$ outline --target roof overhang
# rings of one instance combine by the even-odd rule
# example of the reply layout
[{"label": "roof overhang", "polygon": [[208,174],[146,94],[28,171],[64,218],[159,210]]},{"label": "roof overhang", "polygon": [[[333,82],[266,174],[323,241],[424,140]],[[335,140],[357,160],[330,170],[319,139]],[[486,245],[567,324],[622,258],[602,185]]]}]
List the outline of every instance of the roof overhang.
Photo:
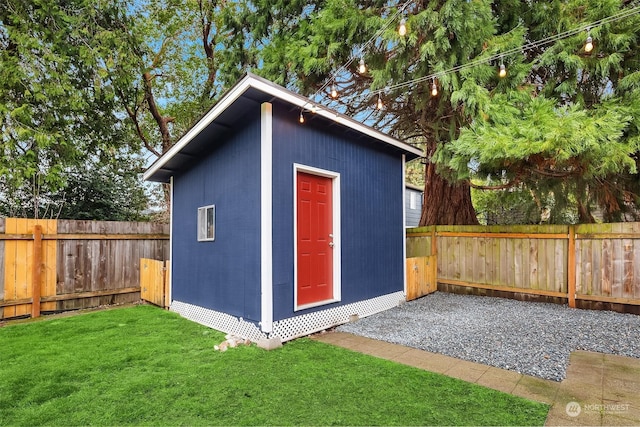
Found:
[{"label": "roof overhang", "polygon": [[[247,74],[225,93],[219,101],[197,122],[163,155],[154,162],[144,173],[144,180],[163,182],[167,182],[174,173],[199,157],[203,144],[218,139],[243,117],[243,113],[248,106],[278,100],[301,109],[309,109],[313,106],[317,116],[323,117],[360,134],[377,140],[404,153],[408,160],[423,156],[422,150],[389,136],[347,116],[314,103],[309,99],[251,73]],[[208,138],[196,138],[203,133],[207,134]]]}]

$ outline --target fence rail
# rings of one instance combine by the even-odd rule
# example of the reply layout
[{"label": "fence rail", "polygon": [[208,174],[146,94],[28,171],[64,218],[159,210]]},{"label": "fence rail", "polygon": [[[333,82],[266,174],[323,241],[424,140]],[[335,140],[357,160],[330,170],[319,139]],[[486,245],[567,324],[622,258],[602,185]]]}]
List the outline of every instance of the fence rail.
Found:
[{"label": "fence rail", "polygon": [[565,298],[572,307],[576,307],[576,300],[633,305],[640,305],[640,223],[618,223],[563,226],[440,226],[411,229],[407,231],[407,257],[437,256],[437,283],[444,285],[561,298]]},{"label": "fence rail", "polygon": [[0,218],[0,319],[30,315],[35,317],[41,311],[60,311],[92,307],[108,304],[134,301],[140,299],[140,281],[139,258],[168,259],[168,225],[136,222],[81,221],[65,220],[40,220],[16,218]]}]

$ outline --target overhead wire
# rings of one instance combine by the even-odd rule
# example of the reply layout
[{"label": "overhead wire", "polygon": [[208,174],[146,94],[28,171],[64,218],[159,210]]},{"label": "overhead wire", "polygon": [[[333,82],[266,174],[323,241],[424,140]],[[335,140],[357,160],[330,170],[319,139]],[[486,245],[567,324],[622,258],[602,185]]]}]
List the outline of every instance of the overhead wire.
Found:
[{"label": "overhead wire", "polygon": [[492,62],[507,56],[539,48],[558,41],[592,29],[599,26],[626,18],[634,15],[640,13],[640,5],[630,9],[626,9],[618,13],[564,32],[535,41],[529,42],[524,45],[506,50],[495,54],[485,58],[480,58],[461,65],[456,66],[446,70],[432,73],[418,78],[388,86],[372,91],[372,95],[389,91],[393,91],[417,84],[480,65]]},{"label": "overhead wire", "polygon": [[[436,79],[440,80],[444,76],[481,65],[488,64],[497,60],[501,60],[501,65],[504,65],[502,61],[505,57],[543,47],[586,31],[589,36],[594,28],[632,16],[640,13],[640,5],[625,9],[615,14],[581,26],[550,36],[535,41],[531,41],[520,46],[498,52],[488,57],[479,58],[466,63],[442,71],[434,72],[424,76],[369,91],[365,94],[355,95],[350,99],[357,99],[366,96],[377,96],[378,100],[376,107],[380,109],[381,95],[386,92],[395,91],[431,80],[434,84]],[[336,78],[342,73],[347,71],[349,66],[357,59],[363,59],[364,54],[371,44],[378,40],[400,14],[403,14],[405,10],[413,0],[408,0],[389,18],[385,20],[384,25],[369,39],[350,55],[348,60],[329,76],[316,92],[308,99],[312,100],[301,108],[301,112],[306,109],[315,110],[316,106],[315,98],[331,85],[333,91],[336,86]],[[332,95],[331,100],[335,101],[336,97]],[[633,1],[634,5],[640,3],[639,1]]]},{"label": "overhead wire", "polygon": [[[370,38],[358,48],[356,52],[351,54],[348,60],[335,71],[330,76],[323,84],[309,99],[313,100],[330,85],[335,83],[336,79],[341,73],[346,72],[349,66],[357,59],[363,59],[364,54],[370,45],[380,38],[381,36],[395,20],[399,15],[403,13],[409,4],[413,2],[413,0],[407,0],[401,7],[397,9],[395,13],[390,18],[386,19],[382,27]],[[310,104],[306,104],[304,108]]]}]

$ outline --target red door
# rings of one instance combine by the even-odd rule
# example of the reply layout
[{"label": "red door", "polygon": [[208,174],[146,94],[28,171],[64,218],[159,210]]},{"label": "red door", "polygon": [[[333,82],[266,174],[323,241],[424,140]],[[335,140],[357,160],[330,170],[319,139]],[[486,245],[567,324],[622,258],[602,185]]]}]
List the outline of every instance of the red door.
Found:
[{"label": "red door", "polygon": [[297,305],[304,305],[333,299],[333,236],[332,179],[305,173],[297,172],[297,179]]}]

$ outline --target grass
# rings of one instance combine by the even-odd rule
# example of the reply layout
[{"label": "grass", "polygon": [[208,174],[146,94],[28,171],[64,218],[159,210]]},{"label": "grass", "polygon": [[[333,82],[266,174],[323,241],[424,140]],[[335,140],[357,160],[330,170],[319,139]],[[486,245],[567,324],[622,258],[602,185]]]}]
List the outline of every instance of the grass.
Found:
[{"label": "grass", "polygon": [[222,334],[186,320],[173,313],[150,306],[135,306],[0,328],[0,425],[381,425],[544,425],[548,406],[465,382],[306,339],[290,342],[280,349],[268,352],[254,346],[233,348],[223,353],[214,351],[213,346],[225,339]]}]

